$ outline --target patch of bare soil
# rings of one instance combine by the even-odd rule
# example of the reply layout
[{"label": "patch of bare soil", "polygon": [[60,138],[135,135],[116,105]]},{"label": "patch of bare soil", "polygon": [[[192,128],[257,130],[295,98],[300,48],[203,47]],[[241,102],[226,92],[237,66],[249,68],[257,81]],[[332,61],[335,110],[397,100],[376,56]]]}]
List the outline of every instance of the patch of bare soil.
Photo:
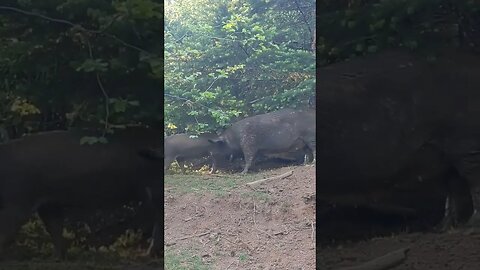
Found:
[{"label": "patch of bare soil", "polygon": [[[401,234],[390,237],[378,238],[373,238],[367,241],[338,245],[334,247],[318,248],[318,269],[331,270],[341,269],[348,266],[357,266],[384,255],[405,248],[409,249],[406,253],[405,259],[396,266],[387,269],[400,270],[422,270],[426,269],[447,270],[476,270],[480,269],[480,235],[472,235],[467,233],[463,230],[456,230],[441,234],[431,233],[421,233]],[[357,268],[360,269],[382,269],[380,268]]]},{"label": "patch of bare soil", "polygon": [[[315,166],[298,166],[272,170],[267,176],[289,175],[288,171],[293,171],[292,175],[286,177],[248,186],[242,185],[232,190],[223,196],[216,196],[209,193],[197,194],[190,193],[184,194],[178,194],[167,189],[165,196],[165,244],[167,250],[192,250],[201,258],[203,265],[208,265],[207,269],[315,269]],[[222,177],[217,177],[218,181],[222,181]]]}]

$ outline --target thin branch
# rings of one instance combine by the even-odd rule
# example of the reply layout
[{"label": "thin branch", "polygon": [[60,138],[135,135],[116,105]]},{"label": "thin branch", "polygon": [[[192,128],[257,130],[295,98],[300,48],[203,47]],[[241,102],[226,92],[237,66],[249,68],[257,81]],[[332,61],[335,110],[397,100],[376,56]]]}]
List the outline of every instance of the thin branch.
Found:
[{"label": "thin branch", "polygon": [[102,34],[115,40],[120,43],[126,47],[128,47],[144,53],[151,55],[152,53],[136,46],[128,43],[119,38],[114,35],[106,33],[102,33]]},{"label": "thin branch", "polygon": [[[102,136],[103,137],[104,137],[106,133],[108,128],[109,114],[110,114],[109,107],[109,97],[101,81],[98,71],[96,71],[96,77],[97,83],[103,94],[105,99],[105,113],[106,111],[105,119],[105,123],[104,130]],[[92,60],[94,59],[93,57],[93,53],[91,45],[89,40],[87,36],[86,39],[89,52],[89,55]]]},{"label": "thin branch", "polygon": [[205,91],[206,91],[210,90],[213,85],[220,77],[217,77]]},{"label": "thin branch", "polygon": [[305,14],[304,13],[300,7],[297,1],[298,0],[294,0],[295,3],[298,11],[300,12],[305,23],[310,33],[312,33],[312,31]]},{"label": "thin branch", "polygon": [[[180,97],[178,96],[165,93],[164,95],[168,97],[174,98],[176,99],[183,100],[192,104],[197,104],[209,110],[213,110],[213,109],[200,103],[196,102],[186,98]],[[211,88],[214,84],[220,77],[217,77],[210,85],[205,91],[207,91],[211,89]]]},{"label": "thin branch", "polygon": [[239,46],[243,51],[246,55],[248,57],[250,57],[249,53],[247,51],[242,45],[240,42],[238,44]]},{"label": "thin branch", "polygon": [[103,29],[98,31],[98,33],[104,33],[107,29],[111,27],[116,20],[122,16],[121,14],[116,14],[111,20]]},{"label": "thin branch", "polygon": [[103,94],[105,99],[105,114],[106,112],[105,119],[105,124],[103,134],[104,137],[108,128],[109,120],[109,113],[110,115],[109,108],[109,97],[107,93],[104,88],[103,84],[101,81],[100,76],[98,72],[96,72],[96,77],[97,83]]},{"label": "thin branch", "polygon": [[20,13],[31,16],[39,17],[53,22],[61,23],[69,25],[73,27],[78,27],[83,28],[83,27],[79,25],[66,20],[61,19],[57,19],[47,16],[37,13],[24,10],[12,7],[6,6],[0,6],[0,10],[8,10]]},{"label": "thin branch", "polygon": [[209,110],[211,110],[213,109],[209,107],[197,102],[191,100],[186,98],[180,97],[178,96],[165,93],[164,92],[164,96],[165,96],[181,100],[183,100],[190,103],[197,104]]},{"label": "thin branch", "polygon": [[[190,33],[186,32],[183,36],[178,39],[175,40],[175,43],[181,43],[185,37]],[[173,34],[172,32],[172,36],[176,37],[173,35]]]},{"label": "thin branch", "polygon": [[240,41],[237,39],[226,38],[220,37],[216,37],[207,35],[203,35],[199,34],[201,36],[207,37],[213,39],[225,40],[230,41]]},{"label": "thin branch", "polygon": [[65,24],[78,29],[84,32],[103,35],[112,39],[120,43],[126,47],[128,47],[144,53],[153,54],[143,49],[131,44],[126,42],[123,40],[112,34],[106,33],[104,32],[113,22],[117,18],[112,19],[112,21],[107,27],[102,30],[97,30],[87,29],[80,25],[67,20],[54,18],[34,12],[32,12],[12,7],[6,6],[0,6],[0,10],[7,10],[16,12],[31,16],[38,17],[53,22]]}]

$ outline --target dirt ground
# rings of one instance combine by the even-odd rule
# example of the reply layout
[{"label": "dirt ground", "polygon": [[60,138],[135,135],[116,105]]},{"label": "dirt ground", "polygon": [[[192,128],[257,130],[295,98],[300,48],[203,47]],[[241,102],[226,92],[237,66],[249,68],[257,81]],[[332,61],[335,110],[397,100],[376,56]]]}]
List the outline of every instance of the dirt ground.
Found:
[{"label": "dirt ground", "polygon": [[426,269],[447,270],[476,270],[480,269],[480,235],[469,235],[466,231],[458,230],[453,230],[446,233],[439,234],[433,233],[406,233],[395,235],[389,237],[375,238],[361,242],[344,244],[333,247],[318,248],[318,269],[332,270],[341,269],[341,267],[358,265],[396,250],[403,248],[409,248],[404,261],[397,266],[389,269],[398,270],[422,270]]},{"label": "dirt ground", "polygon": [[[167,270],[182,269],[315,269],[315,196],[315,166],[295,166],[248,174],[244,176],[237,174],[215,175],[166,176],[165,211],[165,238],[166,252],[165,261]],[[293,171],[291,176],[255,185],[251,188],[244,184],[268,177],[284,174]]]},{"label": "dirt ground", "polygon": [[409,249],[405,252],[400,252],[398,263],[389,268],[382,264],[386,267],[351,268],[351,270],[391,269],[396,270],[422,270],[426,269],[447,270],[473,270],[480,269],[480,234],[476,231],[461,226],[443,233],[437,233],[433,228],[442,217],[442,206],[431,202],[436,196],[427,197],[412,193],[409,200],[419,205],[426,205],[425,209],[430,209],[430,213],[422,211],[416,217],[409,219],[403,219],[397,216],[389,216],[360,209],[349,209],[345,207],[333,213],[323,215],[323,204],[317,204],[317,211],[319,215],[317,219],[317,236],[320,243],[317,247],[317,269],[328,270],[342,270],[346,267],[361,266],[376,259],[377,263],[385,255],[390,257],[398,251]]}]

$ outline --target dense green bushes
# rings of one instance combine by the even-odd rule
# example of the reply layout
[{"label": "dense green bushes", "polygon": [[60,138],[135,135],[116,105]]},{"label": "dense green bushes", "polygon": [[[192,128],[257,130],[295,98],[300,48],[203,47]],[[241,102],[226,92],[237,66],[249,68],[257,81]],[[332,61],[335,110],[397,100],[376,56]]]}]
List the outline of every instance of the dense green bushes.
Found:
[{"label": "dense green bushes", "polygon": [[11,0],[2,2],[0,10],[0,124],[3,130],[7,129],[11,136],[16,137],[29,130],[35,131],[76,126],[104,126],[106,120],[111,126],[142,122],[160,125],[163,70],[163,47],[161,34],[163,14],[163,5],[154,0],[51,0],[47,1]]}]

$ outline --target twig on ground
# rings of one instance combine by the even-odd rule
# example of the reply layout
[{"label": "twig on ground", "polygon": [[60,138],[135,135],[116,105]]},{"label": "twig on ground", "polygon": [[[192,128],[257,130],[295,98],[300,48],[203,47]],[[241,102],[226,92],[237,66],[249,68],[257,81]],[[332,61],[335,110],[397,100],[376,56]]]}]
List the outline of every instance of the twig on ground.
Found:
[{"label": "twig on ground", "polygon": [[357,266],[345,267],[340,268],[336,270],[385,270],[390,269],[398,265],[404,261],[409,250],[409,248],[407,247],[389,253],[380,257],[374,259]]},{"label": "twig on ground", "polygon": [[232,262],[228,265],[226,269],[228,270],[229,269],[231,265],[233,265],[235,261]]},{"label": "twig on ground", "polygon": [[202,242],[201,238],[200,241],[202,244],[204,248],[206,245],[207,244],[210,242],[210,239],[208,239],[204,242]]},{"label": "twig on ground", "polygon": [[249,251],[252,252],[254,251],[254,248],[252,247],[251,246],[240,239],[237,239],[245,246],[246,246]]},{"label": "twig on ground", "polygon": [[[254,250],[252,247],[243,241],[237,236],[236,240],[242,244],[251,252],[255,251]],[[234,245],[236,245],[239,243],[236,243],[233,241],[224,236],[221,236],[221,238],[225,239],[225,240]]]},{"label": "twig on ground", "polygon": [[236,243],[224,236],[221,236],[221,238],[225,239],[227,242],[231,242],[230,243],[235,245]]},{"label": "twig on ground", "polygon": [[265,234],[270,238],[274,238],[272,237],[274,236],[269,233],[256,227],[254,227],[254,229]]},{"label": "twig on ground", "polygon": [[250,186],[257,184],[269,181],[278,179],[282,179],[291,176],[293,174],[293,170],[292,170],[283,174],[267,178],[250,182],[245,185]]},{"label": "twig on ground", "polygon": [[179,238],[175,239],[178,241],[179,240],[185,240],[190,238],[199,237],[206,235],[212,232],[211,231],[211,230],[201,233],[197,234],[195,234],[187,236],[186,236]]}]

